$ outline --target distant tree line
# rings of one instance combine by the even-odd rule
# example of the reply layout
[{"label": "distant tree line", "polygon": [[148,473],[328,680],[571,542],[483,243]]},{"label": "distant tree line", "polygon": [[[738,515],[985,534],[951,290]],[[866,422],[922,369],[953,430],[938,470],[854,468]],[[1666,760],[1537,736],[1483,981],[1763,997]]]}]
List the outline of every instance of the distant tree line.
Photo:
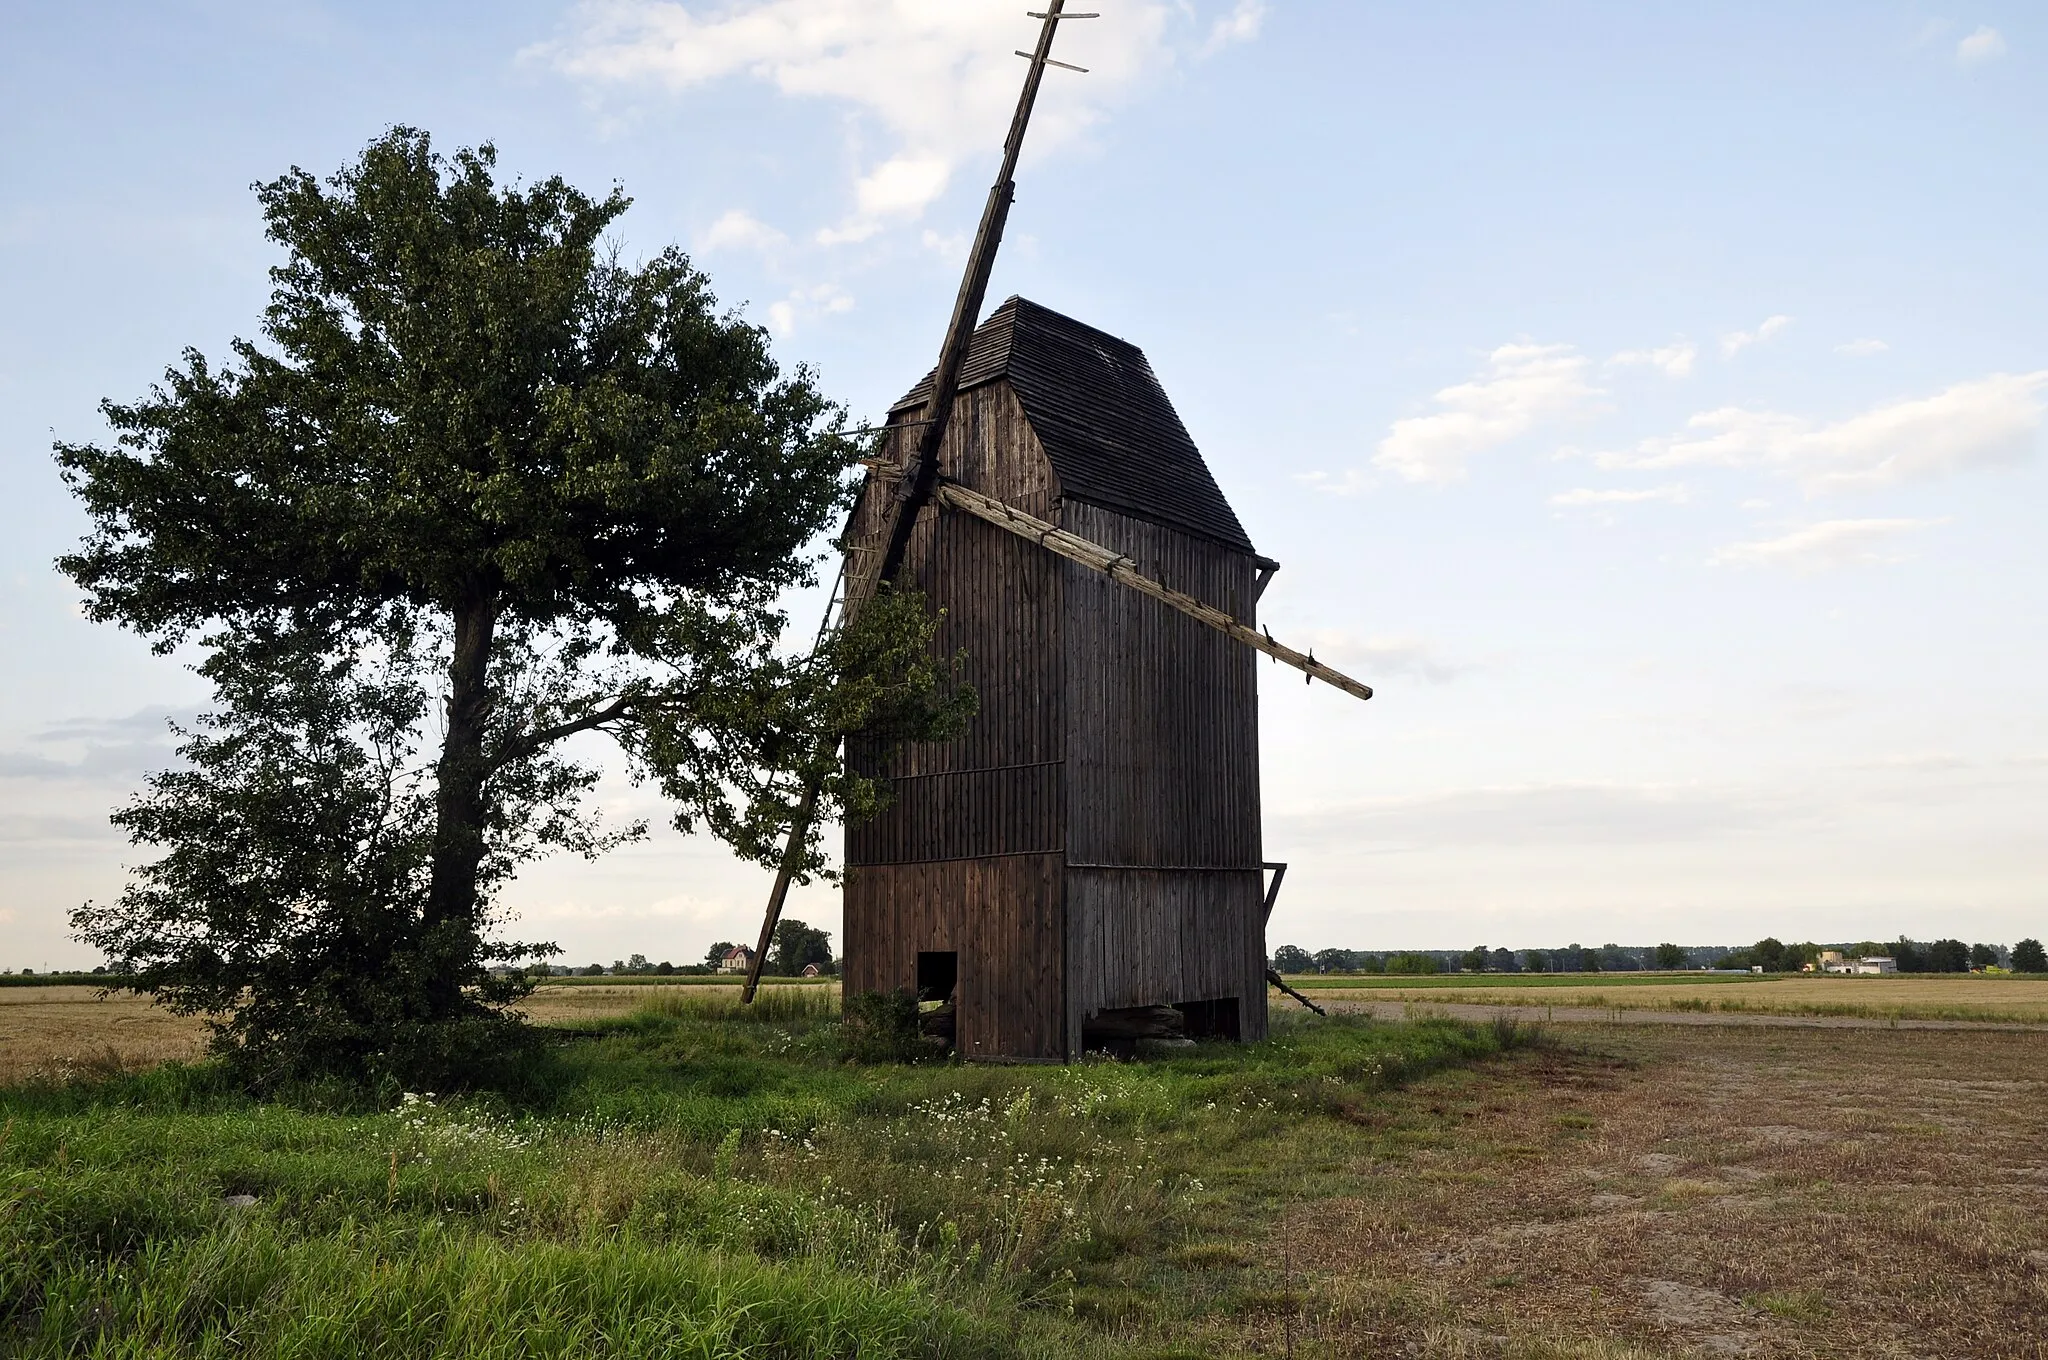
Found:
[{"label": "distant tree line", "polygon": [[1385,952],[1328,948],[1313,953],[1297,945],[1283,945],[1272,954],[1271,965],[1279,973],[1425,974],[1467,972],[1514,973],[1581,973],[1709,968],[1796,972],[1817,963],[1823,949],[1835,949],[1852,958],[1890,957],[1900,972],[1961,973],[1984,967],[2004,967],[2016,972],[2048,973],[2048,954],[2038,939],[2023,939],[2008,948],[1947,938],[1922,944],[1904,936],[1890,943],[1862,942],[1851,944],[1784,943],[1773,936],[1744,947],[1659,945],[1653,947],[1585,946],[1574,943],[1561,948],[1514,950],[1481,946],[1465,951],[1419,951]]},{"label": "distant tree line", "polygon": [[[807,966],[816,965],[821,975],[835,976],[839,968],[830,946],[830,933],[791,917],[778,923],[763,971],[770,976],[800,977]],[[721,940],[710,945],[702,962],[677,965],[669,961],[652,962],[643,954],[635,953],[625,960],[616,960],[608,967],[598,962],[583,966],[555,966],[540,970],[552,976],[699,976],[717,973],[726,954],[738,946],[733,941]]]}]

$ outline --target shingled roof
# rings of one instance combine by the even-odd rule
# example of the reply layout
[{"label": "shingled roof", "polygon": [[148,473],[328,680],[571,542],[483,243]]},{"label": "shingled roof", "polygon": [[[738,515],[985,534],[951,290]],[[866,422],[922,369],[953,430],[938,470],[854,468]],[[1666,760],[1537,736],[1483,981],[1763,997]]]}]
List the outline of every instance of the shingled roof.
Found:
[{"label": "shingled roof", "polygon": [[[1187,530],[1249,553],[1254,549],[1140,348],[1030,301],[1012,295],[974,332],[959,384],[962,391],[1006,377],[1010,381],[1057,474],[1064,494],[1077,500]],[[930,374],[891,408],[892,416],[926,403],[934,376]]]}]

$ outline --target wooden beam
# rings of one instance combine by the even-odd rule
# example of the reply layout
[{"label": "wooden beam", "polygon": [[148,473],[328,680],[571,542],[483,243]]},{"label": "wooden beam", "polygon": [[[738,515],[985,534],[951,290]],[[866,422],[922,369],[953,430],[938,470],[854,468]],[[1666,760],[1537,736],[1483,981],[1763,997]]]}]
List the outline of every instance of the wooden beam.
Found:
[{"label": "wooden beam", "polygon": [[1280,568],[1280,562],[1261,556],[1253,558],[1257,573],[1254,584],[1253,598],[1255,603],[1261,600],[1274,575]]},{"label": "wooden beam", "polygon": [[940,503],[973,515],[1039,545],[1049,551],[1104,574],[1306,674],[1310,680],[1320,679],[1364,701],[1373,697],[1372,688],[1303,653],[1287,647],[1223,611],[1140,574],[1131,559],[990,497],[951,482],[941,485],[936,495]]},{"label": "wooden beam", "polygon": [[1004,146],[1002,163],[984,207],[934,373],[932,390],[921,416],[916,442],[901,467],[880,534],[881,550],[850,583],[841,622],[848,622],[900,565],[918,515],[937,482],[939,455],[957,392],[959,375],[971,342],[1015,193],[1014,174],[1046,65],[1054,64],[1049,56],[1065,0],[1050,0],[1034,51],[1025,55],[1031,60]]},{"label": "wooden beam", "polygon": [[[958,380],[979,315],[1015,191],[1014,174],[1046,65],[1052,63],[1049,54],[1062,14],[1064,0],[1049,0],[1047,10],[1033,15],[1043,22],[1005,143],[1001,166],[984,208],[942,346],[931,394],[919,420],[895,425],[898,429],[916,428],[916,443],[901,468],[880,474],[897,479],[880,532],[880,550],[862,555],[847,574],[838,613],[841,628],[852,623],[862,608],[899,569],[919,512],[937,481],[938,458],[958,387]],[[815,809],[819,788],[815,783],[808,785],[789,831],[782,862],[760,933],[761,946],[749,971],[740,999],[749,1005],[755,997],[766,953]]]},{"label": "wooden beam", "polygon": [[1263,902],[1262,925],[1269,923],[1288,865],[1284,862],[1263,862],[1261,868],[1267,870],[1272,870],[1274,875],[1269,885]]}]

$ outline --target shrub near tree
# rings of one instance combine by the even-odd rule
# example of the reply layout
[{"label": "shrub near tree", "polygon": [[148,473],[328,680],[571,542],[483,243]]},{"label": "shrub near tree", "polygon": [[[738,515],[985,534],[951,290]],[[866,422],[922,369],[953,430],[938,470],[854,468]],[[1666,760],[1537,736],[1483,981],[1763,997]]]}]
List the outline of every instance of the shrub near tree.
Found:
[{"label": "shrub near tree", "polygon": [[[793,803],[814,778],[838,815],[863,816],[883,795],[835,762],[836,735],[866,728],[885,742],[955,732],[973,703],[931,651],[932,621],[916,597],[888,595],[815,656],[779,655],[778,592],[813,579],[805,546],[837,521],[862,453],[807,371],[781,372],[761,331],[719,311],[706,280],[675,250],[629,267],[600,246],[628,200],[589,198],[557,178],[501,188],[491,147],[439,157],[424,133],[396,128],[326,183],[299,169],[258,188],[268,236],[282,251],[258,344],[239,340],[223,365],[190,351],[145,400],[103,406],[114,445],[58,444],[57,462],[92,522],[89,538],[59,565],[83,589],[88,616],[134,629],[162,652],[194,644],[215,699],[168,770],[116,819],[137,843],[161,852],[117,901],[76,911],[75,931],[175,1009],[214,1017],[216,1046],[256,1085],[330,1072],[448,1088],[520,1048],[520,976],[493,977],[490,966],[548,954],[552,946],[501,939],[494,895],[524,862],[562,849],[593,856],[642,829],[600,825],[583,798],[599,772],[561,753],[567,738],[602,730],[670,800],[679,829],[707,828],[745,856],[773,865]],[[800,878],[824,867],[815,834],[797,858]]]}]

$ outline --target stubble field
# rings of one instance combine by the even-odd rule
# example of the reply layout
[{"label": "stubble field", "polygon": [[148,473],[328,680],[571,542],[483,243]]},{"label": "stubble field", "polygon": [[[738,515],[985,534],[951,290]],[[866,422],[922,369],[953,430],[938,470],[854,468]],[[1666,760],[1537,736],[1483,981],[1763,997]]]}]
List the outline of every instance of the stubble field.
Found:
[{"label": "stubble field", "polygon": [[1828,1016],[1882,1020],[1897,1019],[2048,1023],[2048,978],[1984,976],[1786,977],[1749,981],[1738,978],[1688,980],[1682,975],[1653,975],[1549,975],[1520,985],[1481,974],[1432,978],[1317,978],[1307,980],[1309,993],[1321,1001],[1442,1003],[1518,1007],[1542,1006],[1759,1015]]}]

